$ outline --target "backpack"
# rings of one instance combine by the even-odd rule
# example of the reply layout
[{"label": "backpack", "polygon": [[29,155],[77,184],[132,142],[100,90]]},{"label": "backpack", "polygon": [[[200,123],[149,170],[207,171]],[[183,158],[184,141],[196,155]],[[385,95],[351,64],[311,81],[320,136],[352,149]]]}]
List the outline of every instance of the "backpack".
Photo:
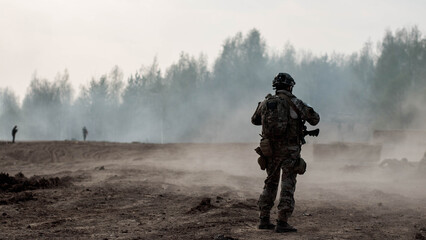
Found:
[{"label": "backpack", "polygon": [[290,111],[290,107],[286,99],[282,99],[281,97],[274,95],[268,95],[264,103],[265,104],[262,110],[262,119],[261,117],[262,125],[262,133],[264,138],[273,139],[282,139],[286,137],[287,133],[287,127],[289,119]]}]

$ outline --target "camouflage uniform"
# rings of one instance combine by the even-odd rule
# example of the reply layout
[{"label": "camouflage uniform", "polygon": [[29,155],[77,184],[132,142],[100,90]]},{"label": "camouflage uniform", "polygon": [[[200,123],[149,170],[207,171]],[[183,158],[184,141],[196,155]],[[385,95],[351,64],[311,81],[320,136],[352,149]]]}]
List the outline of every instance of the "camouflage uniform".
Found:
[{"label": "camouflage uniform", "polygon": [[[268,175],[265,181],[265,185],[262,193],[259,199],[258,204],[260,211],[260,217],[268,217],[273,206],[276,198],[280,177],[281,170],[282,170],[280,199],[278,206],[278,220],[286,222],[291,215],[294,209],[294,194],[297,174],[294,170],[295,165],[298,161],[300,157],[301,145],[302,120],[306,120],[310,125],[316,125],[320,119],[319,115],[308,105],[294,96],[293,94],[285,90],[276,90],[276,96],[285,96],[292,101],[299,111],[293,109],[291,105],[286,105],[290,107],[286,132],[286,136],[280,139],[269,139],[272,152],[272,156],[268,158],[268,162],[266,170]],[[266,107],[266,102],[271,95],[268,95],[266,100],[261,103],[252,117],[252,123],[255,125],[262,125],[262,113]],[[262,133],[265,138],[265,129],[263,129]],[[298,112],[303,116],[298,116]]]}]

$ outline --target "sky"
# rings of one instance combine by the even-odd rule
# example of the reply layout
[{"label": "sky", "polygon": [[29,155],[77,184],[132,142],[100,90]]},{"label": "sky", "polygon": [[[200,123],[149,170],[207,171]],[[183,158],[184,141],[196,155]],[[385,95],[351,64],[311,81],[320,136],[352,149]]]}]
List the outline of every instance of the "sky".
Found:
[{"label": "sky", "polygon": [[283,49],[286,43],[290,43],[297,49],[309,50],[318,55],[334,52],[348,54],[359,51],[368,40],[374,43],[380,42],[386,30],[394,31],[399,28],[417,25],[421,32],[426,33],[426,0],[355,0],[300,0],[296,1],[278,0],[86,0],[0,0],[0,88],[8,87],[18,95],[21,101],[34,74],[41,78],[53,80],[57,74],[67,69],[70,75],[70,80],[76,90],[90,81],[93,77],[97,78],[107,73],[117,64],[123,71],[125,79],[143,66],[149,66],[156,57],[163,72],[173,63],[177,61],[181,52],[185,52],[197,57],[201,53],[207,55],[210,67],[214,62],[226,38],[234,36],[238,32],[245,34],[253,28],[259,30],[267,44],[269,51],[278,51]]}]

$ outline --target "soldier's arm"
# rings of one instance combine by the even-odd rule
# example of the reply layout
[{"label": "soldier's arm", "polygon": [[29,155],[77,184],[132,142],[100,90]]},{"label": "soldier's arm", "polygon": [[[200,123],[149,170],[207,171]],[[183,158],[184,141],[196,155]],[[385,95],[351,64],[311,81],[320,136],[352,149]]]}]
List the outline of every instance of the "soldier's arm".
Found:
[{"label": "soldier's arm", "polygon": [[292,100],[298,108],[300,111],[302,115],[301,117],[302,119],[307,121],[310,125],[314,126],[318,124],[320,120],[320,116],[319,115],[312,107],[305,103],[301,100],[297,98],[293,98]]},{"label": "soldier's arm", "polygon": [[259,102],[257,107],[251,119],[252,124],[257,125],[261,125],[261,107],[262,103],[260,102]]}]

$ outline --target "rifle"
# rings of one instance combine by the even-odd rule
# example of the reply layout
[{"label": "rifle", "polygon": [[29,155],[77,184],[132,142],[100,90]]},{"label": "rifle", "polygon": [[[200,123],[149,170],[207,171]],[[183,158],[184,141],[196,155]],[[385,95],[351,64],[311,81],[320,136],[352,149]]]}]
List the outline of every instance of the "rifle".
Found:
[{"label": "rifle", "polygon": [[306,144],[305,136],[310,135],[308,136],[313,136],[317,137],[319,134],[320,130],[319,128],[312,130],[307,130],[307,128],[305,124],[305,121],[303,121],[303,127],[301,141],[302,145],[305,144]]}]

